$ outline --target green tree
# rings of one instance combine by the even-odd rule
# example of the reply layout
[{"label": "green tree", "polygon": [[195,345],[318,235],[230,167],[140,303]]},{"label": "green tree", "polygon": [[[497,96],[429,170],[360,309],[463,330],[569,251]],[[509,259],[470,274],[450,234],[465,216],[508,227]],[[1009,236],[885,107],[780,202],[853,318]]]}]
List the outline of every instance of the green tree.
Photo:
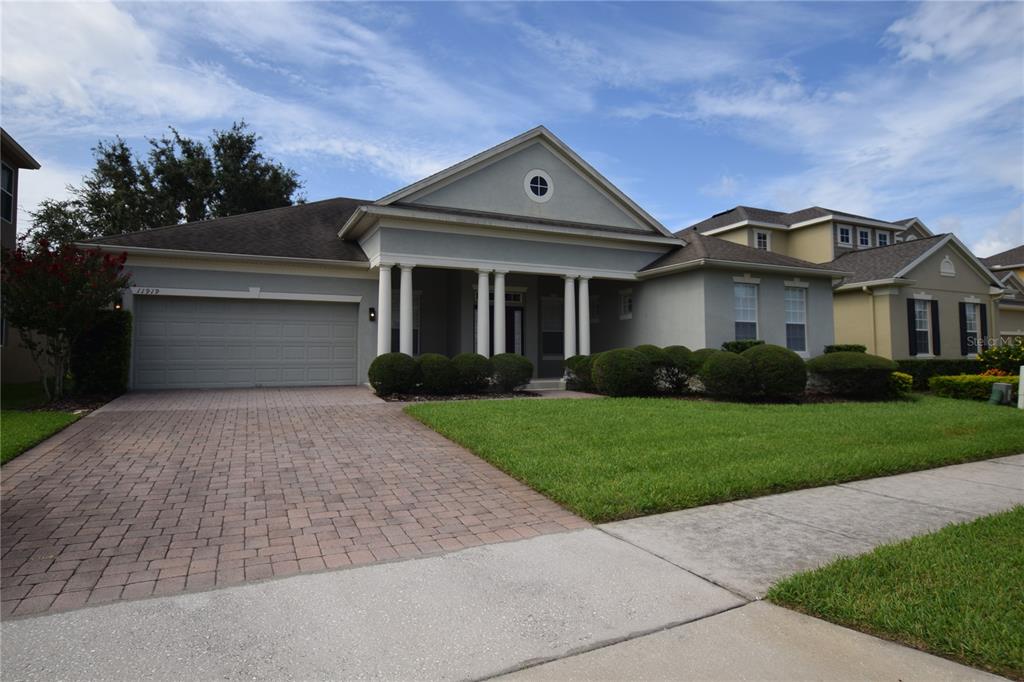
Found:
[{"label": "green tree", "polygon": [[207,142],[183,136],[172,126],[168,135],[150,140],[148,154],[139,158],[122,138],[100,142],[93,149],[95,165],[79,186],[69,186],[70,199],[63,200],[46,199],[32,215],[33,226],[22,243],[29,252],[39,251],[42,242],[57,245],[88,239],[290,205],[303,199],[297,195],[302,185],[296,172],[265,156],[259,149],[260,137],[249,130],[245,122],[236,122],[228,130],[215,130]]}]

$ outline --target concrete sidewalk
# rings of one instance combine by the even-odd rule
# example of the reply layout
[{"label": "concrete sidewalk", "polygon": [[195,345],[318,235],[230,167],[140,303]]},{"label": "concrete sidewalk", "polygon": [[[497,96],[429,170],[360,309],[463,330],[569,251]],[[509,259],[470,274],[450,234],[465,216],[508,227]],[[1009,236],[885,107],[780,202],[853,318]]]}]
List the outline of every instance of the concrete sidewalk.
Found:
[{"label": "concrete sidewalk", "polygon": [[761,603],[747,603],[777,578],[843,554],[862,552],[877,544],[1024,503],[1024,454],[985,462],[709,507],[460,551],[446,555],[273,580],[212,591],[118,603],[63,613],[5,621],[2,625],[2,672],[5,680],[241,678],[286,679],[477,679],[514,671],[543,678],[660,677],[676,670],[707,678],[816,677],[863,679],[984,678],[980,672]]}]

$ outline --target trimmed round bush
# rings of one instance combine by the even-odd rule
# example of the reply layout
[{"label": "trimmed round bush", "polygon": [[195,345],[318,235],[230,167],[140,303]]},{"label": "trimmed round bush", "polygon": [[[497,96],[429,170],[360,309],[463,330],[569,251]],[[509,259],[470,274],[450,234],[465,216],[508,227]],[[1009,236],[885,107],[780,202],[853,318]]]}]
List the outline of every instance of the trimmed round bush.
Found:
[{"label": "trimmed round bush", "polygon": [[698,376],[702,374],[703,366],[710,357],[722,351],[718,349],[705,348],[694,351],[691,356],[691,362],[692,374],[698,375]]},{"label": "trimmed round bush", "polygon": [[847,351],[830,353],[819,356],[807,362],[807,369],[810,374],[823,380],[829,393],[838,396],[874,400],[883,399],[890,395],[890,375],[899,368],[896,363],[886,358],[865,353]]},{"label": "trimmed round bush", "polygon": [[727,351],[717,351],[707,359],[702,368],[701,375],[706,391],[709,395],[717,399],[743,401],[748,400],[757,392],[752,376],[753,370],[750,361],[738,354]]},{"label": "trimmed round bush", "polygon": [[773,401],[789,401],[798,399],[803,396],[807,381],[807,372],[804,360],[792,350],[776,345],[765,344],[751,347],[740,355],[751,363],[754,387],[761,397]]},{"label": "trimmed round bush", "polygon": [[494,374],[492,379],[502,392],[511,392],[524,386],[532,379],[534,368],[532,362],[525,357],[514,353],[506,353],[493,356],[492,361]]},{"label": "trimmed round bush", "polygon": [[730,352],[740,354],[752,347],[765,344],[764,340],[750,339],[745,340],[739,340],[727,341],[722,344],[721,349]]},{"label": "trimmed round bush", "polygon": [[467,352],[456,355],[452,360],[457,376],[457,390],[467,393],[481,393],[488,387],[493,371],[493,364],[490,359],[480,354]]},{"label": "trimmed round bush", "polygon": [[454,393],[457,389],[459,384],[459,376],[453,361],[444,355],[433,353],[425,353],[418,358],[421,391],[428,394],[443,395]]},{"label": "trimmed round bush", "polygon": [[652,365],[653,377],[652,387],[654,392],[663,393],[674,392],[677,388],[677,374],[671,357],[660,347],[650,344],[644,344],[635,346],[635,350],[646,356]]},{"label": "trimmed round bush", "polygon": [[418,382],[418,366],[416,360],[410,356],[402,353],[394,352],[378,356],[372,362],[368,370],[369,382],[377,394],[384,396],[388,395],[410,393],[415,389]]},{"label": "trimmed round bush", "polygon": [[646,355],[634,349],[617,349],[604,352],[593,362],[592,379],[596,389],[600,393],[611,396],[638,396],[652,393],[654,385],[654,367]]},{"label": "trimmed round bush", "polygon": [[591,373],[592,373],[593,356],[581,355],[576,355],[567,359],[565,363],[568,370],[567,384],[569,388],[574,390],[589,391],[593,390]]},{"label": "trimmed round bush", "polygon": [[693,353],[687,347],[679,345],[671,345],[663,349],[672,361],[672,365],[666,373],[670,391],[679,394],[689,392],[689,379],[694,374],[693,365]]}]

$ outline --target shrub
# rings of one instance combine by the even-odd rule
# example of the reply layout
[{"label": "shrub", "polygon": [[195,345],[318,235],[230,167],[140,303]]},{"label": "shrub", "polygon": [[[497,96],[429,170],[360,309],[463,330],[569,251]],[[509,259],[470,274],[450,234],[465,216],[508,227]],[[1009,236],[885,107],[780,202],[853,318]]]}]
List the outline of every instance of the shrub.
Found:
[{"label": "shrub", "polygon": [[375,358],[371,364],[368,371],[369,382],[378,395],[388,395],[410,393],[415,389],[418,382],[418,366],[416,360],[408,355],[396,352],[381,355]]},{"label": "shrub", "polygon": [[899,371],[909,374],[913,377],[915,390],[927,390],[929,385],[929,379],[934,376],[941,376],[967,374],[979,374],[984,368],[980,360],[966,359],[910,359],[897,361]]},{"label": "shrub", "polygon": [[661,348],[651,344],[642,344],[633,349],[646,356],[650,362],[653,372],[652,389],[657,392],[670,392],[676,389],[676,374],[673,361],[670,355]]},{"label": "shrub", "polygon": [[574,390],[589,391],[593,391],[592,378],[591,374],[592,370],[593,356],[581,355],[575,355],[566,360],[566,366],[568,370],[567,383],[567,387]]},{"label": "shrub", "polygon": [[978,354],[978,359],[986,369],[999,369],[1011,374],[1018,373],[1024,364],[1024,339],[1017,339],[1013,342],[998,343]]},{"label": "shrub", "polygon": [[821,355],[807,362],[807,370],[824,381],[829,392],[837,396],[866,399],[883,399],[890,395],[889,383],[892,372],[898,369],[897,364],[886,358],[865,353],[845,351]]},{"label": "shrub", "polygon": [[71,346],[70,365],[74,391],[80,395],[119,394],[127,390],[129,378],[132,326],[132,314],[122,310],[106,310],[100,312],[94,325],[80,336]]},{"label": "shrub", "polygon": [[526,357],[513,353],[496,354],[492,359],[494,370],[494,381],[501,391],[510,392],[518,389],[527,384],[533,376],[534,368],[532,362]]},{"label": "shrub", "polygon": [[481,393],[488,387],[493,371],[493,364],[490,359],[480,354],[467,352],[456,355],[452,360],[457,376],[457,390],[467,393]]},{"label": "shrub", "polygon": [[692,374],[701,375],[703,367],[707,360],[713,355],[722,351],[715,349],[704,348],[693,352],[691,355],[691,364]]},{"label": "shrub", "polygon": [[728,351],[719,351],[709,357],[703,367],[701,376],[707,393],[713,397],[728,400],[747,400],[756,392],[752,379],[752,367],[750,361],[741,355]]},{"label": "shrub", "polygon": [[728,352],[739,354],[755,346],[764,344],[764,340],[735,340],[733,341],[728,341],[723,343],[721,349]]},{"label": "shrub", "polygon": [[593,364],[592,379],[597,391],[610,396],[636,396],[649,394],[653,391],[654,375],[654,368],[648,356],[634,349],[618,349],[603,352]]},{"label": "shrub", "polygon": [[909,396],[913,387],[913,378],[911,375],[897,371],[890,374],[890,395],[895,398],[901,399]]},{"label": "shrub", "polygon": [[763,344],[749,348],[740,355],[751,364],[753,388],[763,398],[774,401],[795,400],[803,395],[807,381],[807,372],[804,360],[796,352],[780,346]]},{"label": "shrub", "polygon": [[993,383],[1009,383],[1015,386],[1019,380],[1019,376],[998,377],[974,375],[956,375],[954,376],[934,376],[929,381],[929,389],[938,396],[960,399],[986,400],[990,397]]},{"label": "shrub", "polygon": [[458,372],[452,360],[443,355],[434,353],[421,354],[417,361],[421,389],[424,393],[436,395],[447,395],[455,392],[459,385],[459,377]]},{"label": "shrub", "polygon": [[853,352],[866,353],[867,349],[866,345],[856,344],[834,344],[824,346],[824,353],[847,352]]},{"label": "shrub", "polygon": [[665,346],[664,351],[672,361],[672,366],[669,372],[669,377],[671,385],[671,390],[676,393],[683,393],[687,392],[689,379],[694,374],[693,361],[694,355],[692,351],[686,347],[681,345]]}]

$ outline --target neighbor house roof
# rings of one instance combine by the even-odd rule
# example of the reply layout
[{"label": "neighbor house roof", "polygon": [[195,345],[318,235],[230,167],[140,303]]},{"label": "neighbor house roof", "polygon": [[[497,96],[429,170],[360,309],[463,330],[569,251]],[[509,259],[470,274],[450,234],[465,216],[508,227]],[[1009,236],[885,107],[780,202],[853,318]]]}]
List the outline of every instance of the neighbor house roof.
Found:
[{"label": "neighbor house roof", "polygon": [[1024,267],[1024,244],[986,258],[981,259],[989,268],[995,269],[1019,268]]},{"label": "neighbor house roof", "polygon": [[0,127],[0,156],[4,162],[13,167],[24,169],[36,170],[42,166],[5,130]]},{"label": "neighbor house roof", "polygon": [[837,268],[830,264],[816,264],[769,251],[757,249],[715,237],[703,235],[691,228],[676,234],[687,243],[663,255],[642,269],[640,273],[666,272],[697,265],[716,264],[730,265],[743,264],[762,269],[773,269],[805,272],[810,274],[833,275],[842,275],[841,268]]},{"label": "neighbor house roof", "polygon": [[726,227],[745,223],[782,228],[788,228],[811,220],[832,218],[854,222],[875,224],[902,230],[906,225],[816,206],[810,207],[789,213],[746,206],[738,206],[732,209],[717,214],[688,228],[704,234]]},{"label": "neighbor house roof", "polygon": [[852,273],[840,283],[843,285],[891,279],[916,260],[936,246],[947,235],[941,234],[935,236],[883,246],[850,251],[839,256],[831,263],[838,268]]},{"label": "neighbor house roof", "polygon": [[338,239],[337,230],[358,207],[372,201],[347,198],[336,198],[284,207],[94,239],[82,243],[110,247],[122,247],[126,249],[156,249],[284,258],[366,262],[368,258],[356,242]]}]

